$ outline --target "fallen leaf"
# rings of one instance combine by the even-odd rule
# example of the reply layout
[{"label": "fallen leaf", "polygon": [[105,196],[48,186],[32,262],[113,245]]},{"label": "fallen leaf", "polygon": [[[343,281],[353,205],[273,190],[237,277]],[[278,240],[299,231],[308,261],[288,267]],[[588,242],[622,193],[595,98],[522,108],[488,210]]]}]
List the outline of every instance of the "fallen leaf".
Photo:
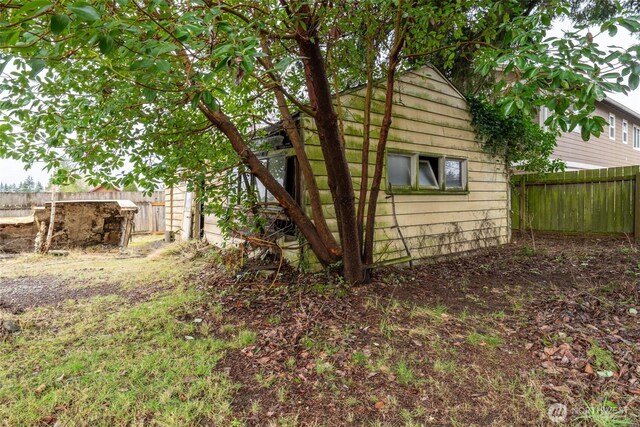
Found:
[{"label": "fallen leaf", "polygon": [[384,407],[384,403],[383,401],[379,401],[377,402],[376,402],[374,406],[375,406],[376,409],[382,409]]},{"label": "fallen leaf", "polygon": [[35,390],[35,393],[41,393],[46,389],[47,385],[43,383],[44,384],[39,385]]},{"label": "fallen leaf", "polygon": [[585,366],[584,371],[589,374],[594,374],[594,370],[590,363],[587,363]]}]

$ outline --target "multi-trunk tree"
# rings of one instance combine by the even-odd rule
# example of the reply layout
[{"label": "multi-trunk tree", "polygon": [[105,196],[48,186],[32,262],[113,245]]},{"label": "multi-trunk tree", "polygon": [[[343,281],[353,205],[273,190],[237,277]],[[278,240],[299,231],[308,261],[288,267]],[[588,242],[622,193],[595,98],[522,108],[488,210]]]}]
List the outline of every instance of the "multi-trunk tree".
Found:
[{"label": "multi-trunk tree", "polygon": [[[437,57],[442,67],[453,66],[457,50],[473,45],[474,63],[485,74],[499,69],[510,78],[496,85],[502,110],[505,114],[532,114],[537,106],[546,105],[555,113],[551,120],[565,129],[580,124],[584,132],[600,133],[602,122],[590,116],[595,100],[604,97],[604,90],[623,91],[638,85],[638,51],[617,49],[611,54],[597,45],[595,35],[577,31],[563,39],[543,41],[552,17],[570,14],[567,3],[549,1],[521,14],[512,12],[523,5],[518,1],[490,1],[481,5],[469,0],[444,1],[368,0],[357,1],[261,0],[248,2],[220,1],[120,0],[85,3],[10,0],[0,4],[0,32],[1,108],[4,123],[0,123],[0,154],[28,161],[45,161],[55,170],[69,158],[77,171],[58,170],[58,180],[88,172],[97,180],[106,180],[127,163],[130,170],[119,179],[122,186],[135,181],[147,189],[162,181],[170,185],[187,176],[193,182],[213,182],[221,172],[241,163],[274,195],[322,263],[329,264],[342,260],[345,278],[353,282],[362,281],[373,260],[376,203],[382,186],[384,152],[388,134],[392,129],[394,80],[398,73]],[[311,206],[309,216],[272,175],[255,154],[252,139],[262,125],[280,121],[295,150]],[[339,91],[357,85],[366,85],[361,188],[354,188],[346,157],[340,120]],[[314,119],[323,153],[338,226],[338,238],[331,232],[322,209],[318,187],[295,122],[295,112],[301,111]],[[371,101],[375,86],[387,91],[383,119],[372,138]],[[637,31],[640,27],[636,19],[622,16],[602,25],[605,32],[621,25]],[[206,194],[213,203],[228,189],[224,186],[211,186]],[[369,156],[376,160],[373,176],[368,176]],[[473,21],[474,32],[463,31]]]}]

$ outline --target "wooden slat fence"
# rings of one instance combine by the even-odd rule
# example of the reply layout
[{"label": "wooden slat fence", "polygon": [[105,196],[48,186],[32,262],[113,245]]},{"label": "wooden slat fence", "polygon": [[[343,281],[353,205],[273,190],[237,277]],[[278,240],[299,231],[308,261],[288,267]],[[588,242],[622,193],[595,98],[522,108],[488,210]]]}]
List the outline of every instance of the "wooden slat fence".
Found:
[{"label": "wooden slat fence", "polygon": [[[164,191],[160,190],[148,196],[141,192],[119,192],[115,191],[101,192],[62,192],[56,194],[56,200],[60,201],[65,200],[130,200],[138,206],[139,210],[134,219],[134,233],[164,233],[165,225]],[[51,201],[51,192],[27,193],[0,193],[0,217],[18,217],[31,215],[33,207],[42,206],[47,202]]]},{"label": "wooden slat fence", "polygon": [[566,172],[542,175],[516,175],[512,180],[511,213],[513,229],[573,233],[634,234],[636,238],[640,238],[640,180],[640,165],[614,168]]}]

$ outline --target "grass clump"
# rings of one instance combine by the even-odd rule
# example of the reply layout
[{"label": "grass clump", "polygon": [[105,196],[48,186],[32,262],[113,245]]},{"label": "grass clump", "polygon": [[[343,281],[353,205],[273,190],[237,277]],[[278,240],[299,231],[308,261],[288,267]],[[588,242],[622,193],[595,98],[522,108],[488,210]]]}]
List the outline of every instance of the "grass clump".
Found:
[{"label": "grass clump", "polygon": [[476,346],[486,346],[493,349],[498,347],[503,343],[500,337],[488,334],[482,334],[477,332],[473,332],[468,336],[467,340],[469,344]]},{"label": "grass clump", "polygon": [[592,341],[590,349],[587,351],[587,355],[593,363],[594,367],[600,370],[613,371],[617,371],[617,365],[615,361],[611,352],[606,349],[601,347],[594,341]]},{"label": "grass clump", "polygon": [[404,385],[409,385],[415,382],[415,378],[414,373],[410,367],[403,361],[399,361],[395,367],[395,371],[399,384]]}]

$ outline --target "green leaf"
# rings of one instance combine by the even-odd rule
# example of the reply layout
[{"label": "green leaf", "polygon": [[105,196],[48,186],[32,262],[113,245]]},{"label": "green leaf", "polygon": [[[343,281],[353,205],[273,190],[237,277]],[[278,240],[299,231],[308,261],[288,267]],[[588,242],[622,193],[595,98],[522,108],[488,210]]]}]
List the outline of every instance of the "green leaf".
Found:
[{"label": "green leaf", "polygon": [[617,28],[616,26],[612,24],[612,25],[608,27],[608,34],[610,37],[614,37],[617,33]]},{"label": "green leaf", "polygon": [[275,70],[280,72],[284,72],[292,63],[296,61],[296,58],[286,57],[279,61],[274,67]]},{"label": "green leaf", "polygon": [[211,110],[216,111],[219,109],[219,105],[217,101],[213,95],[208,91],[204,91],[202,94],[202,99],[203,101]]},{"label": "green leaf", "polygon": [[58,14],[52,16],[50,22],[50,26],[51,30],[54,35],[58,35],[62,33],[66,29],[70,22],[70,18],[64,14]]},{"label": "green leaf", "polygon": [[86,22],[94,22],[100,19],[100,14],[95,8],[90,5],[86,4],[81,4],[74,6],[69,6],[68,9],[74,13],[79,20]]},{"label": "green leaf", "polygon": [[30,12],[40,9],[45,9],[52,5],[50,1],[48,0],[35,0],[25,4],[21,7],[20,7],[19,11],[22,15],[26,15]]},{"label": "green leaf", "polygon": [[629,77],[629,87],[631,90],[635,90],[640,84],[640,76],[637,74],[630,74]]},{"label": "green leaf", "polygon": [[30,74],[29,74],[32,79],[36,76],[45,68],[46,64],[44,60],[36,59],[28,61],[28,63],[31,68]]},{"label": "green leaf", "polygon": [[138,60],[131,63],[130,68],[130,70],[134,71],[142,69],[147,69],[154,65],[154,61],[152,59],[146,58],[144,59]]},{"label": "green leaf", "polygon": [[155,64],[156,68],[160,71],[167,72],[171,69],[171,64],[166,60],[164,60],[160,59],[162,60],[157,60]]},{"label": "green leaf", "polygon": [[583,140],[584,141],[588,141],[590,137],[590,130],[589,126],[585,124],[586,125],[582,125],[580,131],[581,137]]},{"label": "green leaf", "polygon": [[191,107],[194,109],[196,109],[198,105],[198,103],[202,96],[202,92],[197,92],[193,97],[191,101]]},{"label": "green leaf", "polygon": [[145,87],[145,88],[142,89],[142,93],[146,100],[150,102],[154,101],[155,100],[157,96],[157,92],[155,90],[151,89]]},{"label": "green leaf", "polygon": [[100,50],[104,55],[108,55],[114,48],[115,46],[115,42],[113,38],[111,36],[107,35],[101,35],[98,39],[98,45]]}]

